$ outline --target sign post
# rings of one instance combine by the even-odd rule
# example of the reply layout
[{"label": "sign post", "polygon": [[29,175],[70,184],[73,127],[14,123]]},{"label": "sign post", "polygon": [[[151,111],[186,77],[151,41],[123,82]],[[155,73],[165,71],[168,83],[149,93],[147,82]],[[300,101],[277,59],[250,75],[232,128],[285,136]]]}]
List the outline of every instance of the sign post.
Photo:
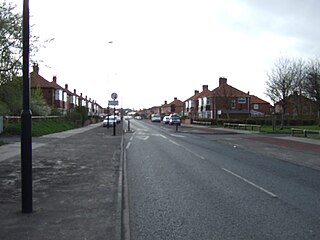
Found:
[{"label": "sign post", "polygon": [[118,101],[116,101],[117,97],[118,97],[117,93],[115,93],[115,92],[111,94],[111,98],[114,100],[112,101],[109,101],[109,105],[110,103],[111,102],[111,105],[114,105],[114,114],[113,112],[114,116],[113,129],[113,136],[116,136],[116,126],[115,111],[115,106],[118,105]]}]

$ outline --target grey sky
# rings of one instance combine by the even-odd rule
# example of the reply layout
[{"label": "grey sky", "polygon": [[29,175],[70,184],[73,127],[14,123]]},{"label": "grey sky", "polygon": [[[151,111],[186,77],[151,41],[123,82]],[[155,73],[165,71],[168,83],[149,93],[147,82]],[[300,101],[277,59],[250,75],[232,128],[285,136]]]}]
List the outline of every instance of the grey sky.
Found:
[{"label": "grey sky", "polygon": [[70,90],[74,88],[105,106],[112,92],[117,92],[122,106],[138,108],[160,105],[166,100],[170,102],[175,96],[182,101],[193,95],[194,90],[201,90],[203,85],[209,85],[210,91],[218,86],[218,79],[222,76],[227,77],[230,85],[269,101],[264,94],[267,75],[278,58],[284,56],[299,58],[315,57],[319,55],[319,31],[317,31],[320,21],[318,14],[320,2],[311,0],[302,1],[230,0],[219,1],[215,0],[98,0],[86,1],[82,0],[34,0],[30,1],[31,21],[35,26],[33,31],[43,39],[56,38],[53,42],[39,52],[37,58],[40,62],[40,74],[49,80],[56,74],[58,83],[62,86],[68,82]]}]

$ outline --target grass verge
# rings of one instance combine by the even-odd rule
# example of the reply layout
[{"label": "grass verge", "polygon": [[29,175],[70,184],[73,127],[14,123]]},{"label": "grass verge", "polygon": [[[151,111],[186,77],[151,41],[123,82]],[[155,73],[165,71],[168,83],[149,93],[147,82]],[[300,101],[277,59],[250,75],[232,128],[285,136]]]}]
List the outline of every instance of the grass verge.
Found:
[{"label": "grass verge", "polygon": [[[32,120],[32,137],[36,137],[53,133],[60,132],[76,128],[77,127],[74,123],[67,119],[61,118],[59,119],[40,119]],[[21,123],[16,122],[14,123],[10,123],[4,130],[3,134],[6,135],[21,135]]]}]

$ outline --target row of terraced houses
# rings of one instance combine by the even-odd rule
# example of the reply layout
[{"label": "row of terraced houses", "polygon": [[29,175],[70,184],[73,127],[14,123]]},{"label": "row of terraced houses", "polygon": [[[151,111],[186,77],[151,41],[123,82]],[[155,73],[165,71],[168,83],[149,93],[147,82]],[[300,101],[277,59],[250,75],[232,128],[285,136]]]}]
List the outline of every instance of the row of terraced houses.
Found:
[{"label": "row of terraced houses", "polygon": [[88,111],[88,116],[93,116],[103,114],[104,110],[96,101],[83,95],[82,93],[78,94],[77,93],[75,88],[72,92],[68,88],[68,83],[63,87],[57,83],[57,77],[53,76],[52,82],[47,80],[39,74],[39,68],[38,64],[33,64],[33,70],[30,74],[31,88],[40,88],[47,105],[54,109],[58,109],[62,113],[64,114],[68,112],[72,112],[76,107],[86,107]]},{"label": "row of terraced houses", "polygon": [[[210,91],[207,84],[202,86],[202,91],[195,90],[193,95],[184,101],[179,100],[176,96],[173,101],[168,103],[166,100],[161,106],[156,106],[149,109],[150,113],[157,113],[162,115],[167,115],[171,113],[176,113],[182,116],[187,116],[193,120],[202,119],[234,118],[244,118],[260,116],[264,116],[273,112],[277,113],[281,113],[282,110],[280,101],[273,106],[268,102],[254,95],[251,95],[250,92],[244,92],[235,88],[227,83],[227,78],[223,77],[219,77],[218,87]],[[296,93],[288,98],[288,105],[287,114],[294,116],[303,115],[313,115],[316,111],[315,105],[313,101]]]}]

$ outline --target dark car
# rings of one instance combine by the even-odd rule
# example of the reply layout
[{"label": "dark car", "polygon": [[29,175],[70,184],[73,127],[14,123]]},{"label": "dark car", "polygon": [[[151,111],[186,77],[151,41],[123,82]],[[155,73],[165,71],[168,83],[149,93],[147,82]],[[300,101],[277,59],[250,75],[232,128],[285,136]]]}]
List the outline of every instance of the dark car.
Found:
[{"label": "dark car", "polygon": [[180,125],[181,123],[180,117],[178,116],[171,116],[169,119],[169,124],[172,125]]}]

